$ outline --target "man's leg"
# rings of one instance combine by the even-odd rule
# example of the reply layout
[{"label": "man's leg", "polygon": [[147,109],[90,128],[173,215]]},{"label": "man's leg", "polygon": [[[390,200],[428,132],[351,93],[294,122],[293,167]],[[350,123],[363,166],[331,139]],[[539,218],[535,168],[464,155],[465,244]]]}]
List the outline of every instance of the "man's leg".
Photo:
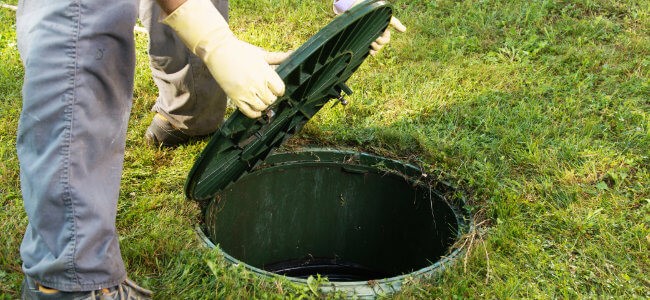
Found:
[{"label": "man's leg", "polygon": [[119,247],[115,223],[128,117],[130,113],[135,62],[133,32],[137,11],[136,0],[86,1],[23,0],[18,4],[17,25],[19,48],[25,68],[23,92],[23,108],[19,124],[17,143],[23,199],[29,222],[20,250],[25,274],[43,286],[63,291],[87,291],[116,286],[125,281],[126,275]]},{"label": "man's leg", "polygon": [[[151,130],[153,126],[164,126],[163,122],[167,122],[169,126],[165,127],[163,131],[178,135],[178,140],[171,136],[170,140],[181,141],[188,136],[201,136],[214,132],[222,123],[227,102],[226,95],[214,80],[208,69],[199,58],[190,52],[169,26],[159,23],[161,11],[153,0],[141,0],[140,9],[140,19],[149,32],[149,51],[152,74],[155,82],[159,89],[159,96],[152,110],[158,113],[147,134],[161,132],[157,129]],[[213,0],[214,4],[226,19],[228,15],[228,0]],[[157,136],[158,141],[164,144],[165,137]]]}]

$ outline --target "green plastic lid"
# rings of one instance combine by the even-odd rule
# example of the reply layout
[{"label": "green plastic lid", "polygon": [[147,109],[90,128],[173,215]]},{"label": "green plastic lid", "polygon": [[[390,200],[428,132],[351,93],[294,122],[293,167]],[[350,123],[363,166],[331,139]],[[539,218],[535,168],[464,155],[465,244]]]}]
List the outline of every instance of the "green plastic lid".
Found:
[{"label": "green plastic lid", "polygon": [[248,172],[267,157],[273,149],[277,148],[290,136],[296,132],[331,99],[341,99],[342,92],[349,94],[353,92],[344,84],[369,54],[371,43],[379,37],[388,26],[392,13],[392,7],[384,1],[366,0],[333,20],[292,54],[276,71],[286,84],[286,94],[274,103],[263,117],[256,119],[251,119],[237,111],[231,116],[213,136],[208,144],[196,161],[188,176],[185,186],[185,193],[188,198],[199,201],[212,199],[218,192]]}]

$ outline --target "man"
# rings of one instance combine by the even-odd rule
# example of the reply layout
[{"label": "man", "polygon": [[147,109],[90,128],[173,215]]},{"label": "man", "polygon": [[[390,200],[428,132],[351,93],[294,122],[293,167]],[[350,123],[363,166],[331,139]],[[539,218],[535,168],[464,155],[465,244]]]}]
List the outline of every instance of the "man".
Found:
[{"label": "man", "polygon": [[[22,299],[149,299],[152,293],[128,280],[120,252],[115,223],[128,117],[130,113],[135,60],[133,33],[138,8],[135,0],[81,1],[20,0],[17,16],[18,47],[25,69],[23,92],[23,108],[18,129],[17,148],[21,172],[21,187],[29,223],[21,247],[24,276]],[[156,0],[162,12],[143,0],[141,7],[142,20],[150,29],[152,66],[160,91],[160,97],[154,109],[158,112],[146,135],[155,143],[183,142],[185,138],[176,134],[201,135],[214,131],[222,119],[226,94],[243,114],[256,118],[284,92],[284,83],[268,64],[280,62],[285,55],[266,52],[235,37],[215,5],[226,15],[227,1],[193,0]],[[175,32],[156,24],[158,17]],[[387,42],[384,35],[373,48]],[[179,39],[195,56],[178,44]]]},{"label": "man", "polygon": [[[186,142],[192,137],[209,135],[222,123],[227,102],[227,97],[211,75],[202,60],[192,53],[183,43],[174,32],[172,28],[160,22],[161,18],[161,7],[153,0],[140,0],[139,18],[149,34],[149,48],[150,66],[154,81],[158,87],[159,95],[152,109],[156,113],[145,134],[145,138],[148,144],[156,147],[163,146],[167,147],[176,146]],[[214,5],[226,21],[228,20],[228,0],[212,0]]]},{"label": "man", "polygon": [[[146,141],[153,146],[175,146],[185,143],[192,137],[209,135],[219,127],[223,120],[227,99],[224,92],[209,74],[202,61],[192,54],[176,36],[171,28],[158,22],[160,14],[159,6],[150,0],[141,2],[140,11],[140,19],[148,30],[150,37],[149,50],[152,74],[160,92],[159,96],[152,110],[156,113],[145,134]],[[334,0],[333,11],[338,15],[346,11],[362,1],[356,0]],[[375,54],[386,44],[390,41],[390,30],[386,30],[382,36],[372,45],[371,54]],[[266,53],[267,62],[272,65],[281,63],[290,53],[278,52],[274,53]],[[216,1],[212,0],[227,22],[228,16],[228,0]],[[404,32],[406,29],[397,18],[393,18],[390,23],[397,31]]]},{"label": "man", "polygon": [[[223,121],[227,100],[227,95],[213,77],[201,58],[194,55],[177,35],[171,27],[160,22],[161,8],[152,0],[140,2],[140,19],[148,30],[150,39],[149,52],[153,77],[155,82],[159,89],[159,96],[152,110],[156,112],[151,124],[144,135],[149,145],[158,146],[174,146],[187,142],[191,137],[204,136],[213,133]],[[213,2],[223,17],[217,16],[215,11],[211,10],[212,17],[220,20],[220,26],[226,26],[228,15],[228,0],[214,0]],[[261,53],[269,64],[278,64],[287,57],[289,53],[267,53],[255,47],[247,47],[243,49]],[[251,117],[258,117],[260,112],[254,112],[248,109],[262,105],[268,105],[273,98],[267,95],[261,98],[263,103],[241,103],[244,107],[243,112]],[[228,72],[241,70],[234,67]],[[205,30],[200,26],[194,30]],[[227,34],[232,35],[228,30]]]}]

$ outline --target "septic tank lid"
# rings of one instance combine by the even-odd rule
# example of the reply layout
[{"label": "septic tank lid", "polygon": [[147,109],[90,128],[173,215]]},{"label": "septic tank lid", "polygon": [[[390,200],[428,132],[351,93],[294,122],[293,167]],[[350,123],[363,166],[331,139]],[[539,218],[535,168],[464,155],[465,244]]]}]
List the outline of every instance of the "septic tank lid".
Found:
[{"label": "septic tank lid", "polygon": [[336,18],[300,47],[275,70],[286,84],[285,95],[276,101],[260,119],[250,119],[236,110],[231,116],[213,136],[208,144],[196,161],[188,176],[185,186],[186,197],[195,200],[207,200],[213,198],[216,193],[245,174],[266,157],[273,149],[278,147],[290,136],[295,133],[332,98],[346,104],[342,93],[349,94],[353,92],[344,84],[369,54],[370,45],[388,26],[392,13],[392,7],[384,1],[367,0]]}]

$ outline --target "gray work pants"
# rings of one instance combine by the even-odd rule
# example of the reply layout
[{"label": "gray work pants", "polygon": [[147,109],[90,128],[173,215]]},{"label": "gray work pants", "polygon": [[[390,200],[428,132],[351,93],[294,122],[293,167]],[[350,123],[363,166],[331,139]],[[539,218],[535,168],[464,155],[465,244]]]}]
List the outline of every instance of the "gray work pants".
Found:
[{"label": "gray work pants", "polygon": [[[138,13],[138,0],[87,1],[83,0],[54,1],[48,0],[20,0],[17,15],[17,33],[19,50],[25,69],[23,92],[23,107],[19,123],[17,143],[22,193],[29,223],[20,249],[24,272],[45,286],[65,291],[84,291],[114,286],[125,280],[126,274],[120,251],[115,225],[120,180],[123,162],[127,124],[131,106],[135,60],[133,29]],[[197,85],[205,81],[208,73],[185,51],[180,51],[179,41],[152,17],[158,14],[142,2],[144,21],[152,30],[152,66],[161,91],[156,108],[179,124],[189,124],[186,129],[203,123],[192,114],[214,104],[201,102],[200,97],[211,94]],[[167,39],[172,47],[164,47]],[[176,113],[182,118],[173,118]]]}]

